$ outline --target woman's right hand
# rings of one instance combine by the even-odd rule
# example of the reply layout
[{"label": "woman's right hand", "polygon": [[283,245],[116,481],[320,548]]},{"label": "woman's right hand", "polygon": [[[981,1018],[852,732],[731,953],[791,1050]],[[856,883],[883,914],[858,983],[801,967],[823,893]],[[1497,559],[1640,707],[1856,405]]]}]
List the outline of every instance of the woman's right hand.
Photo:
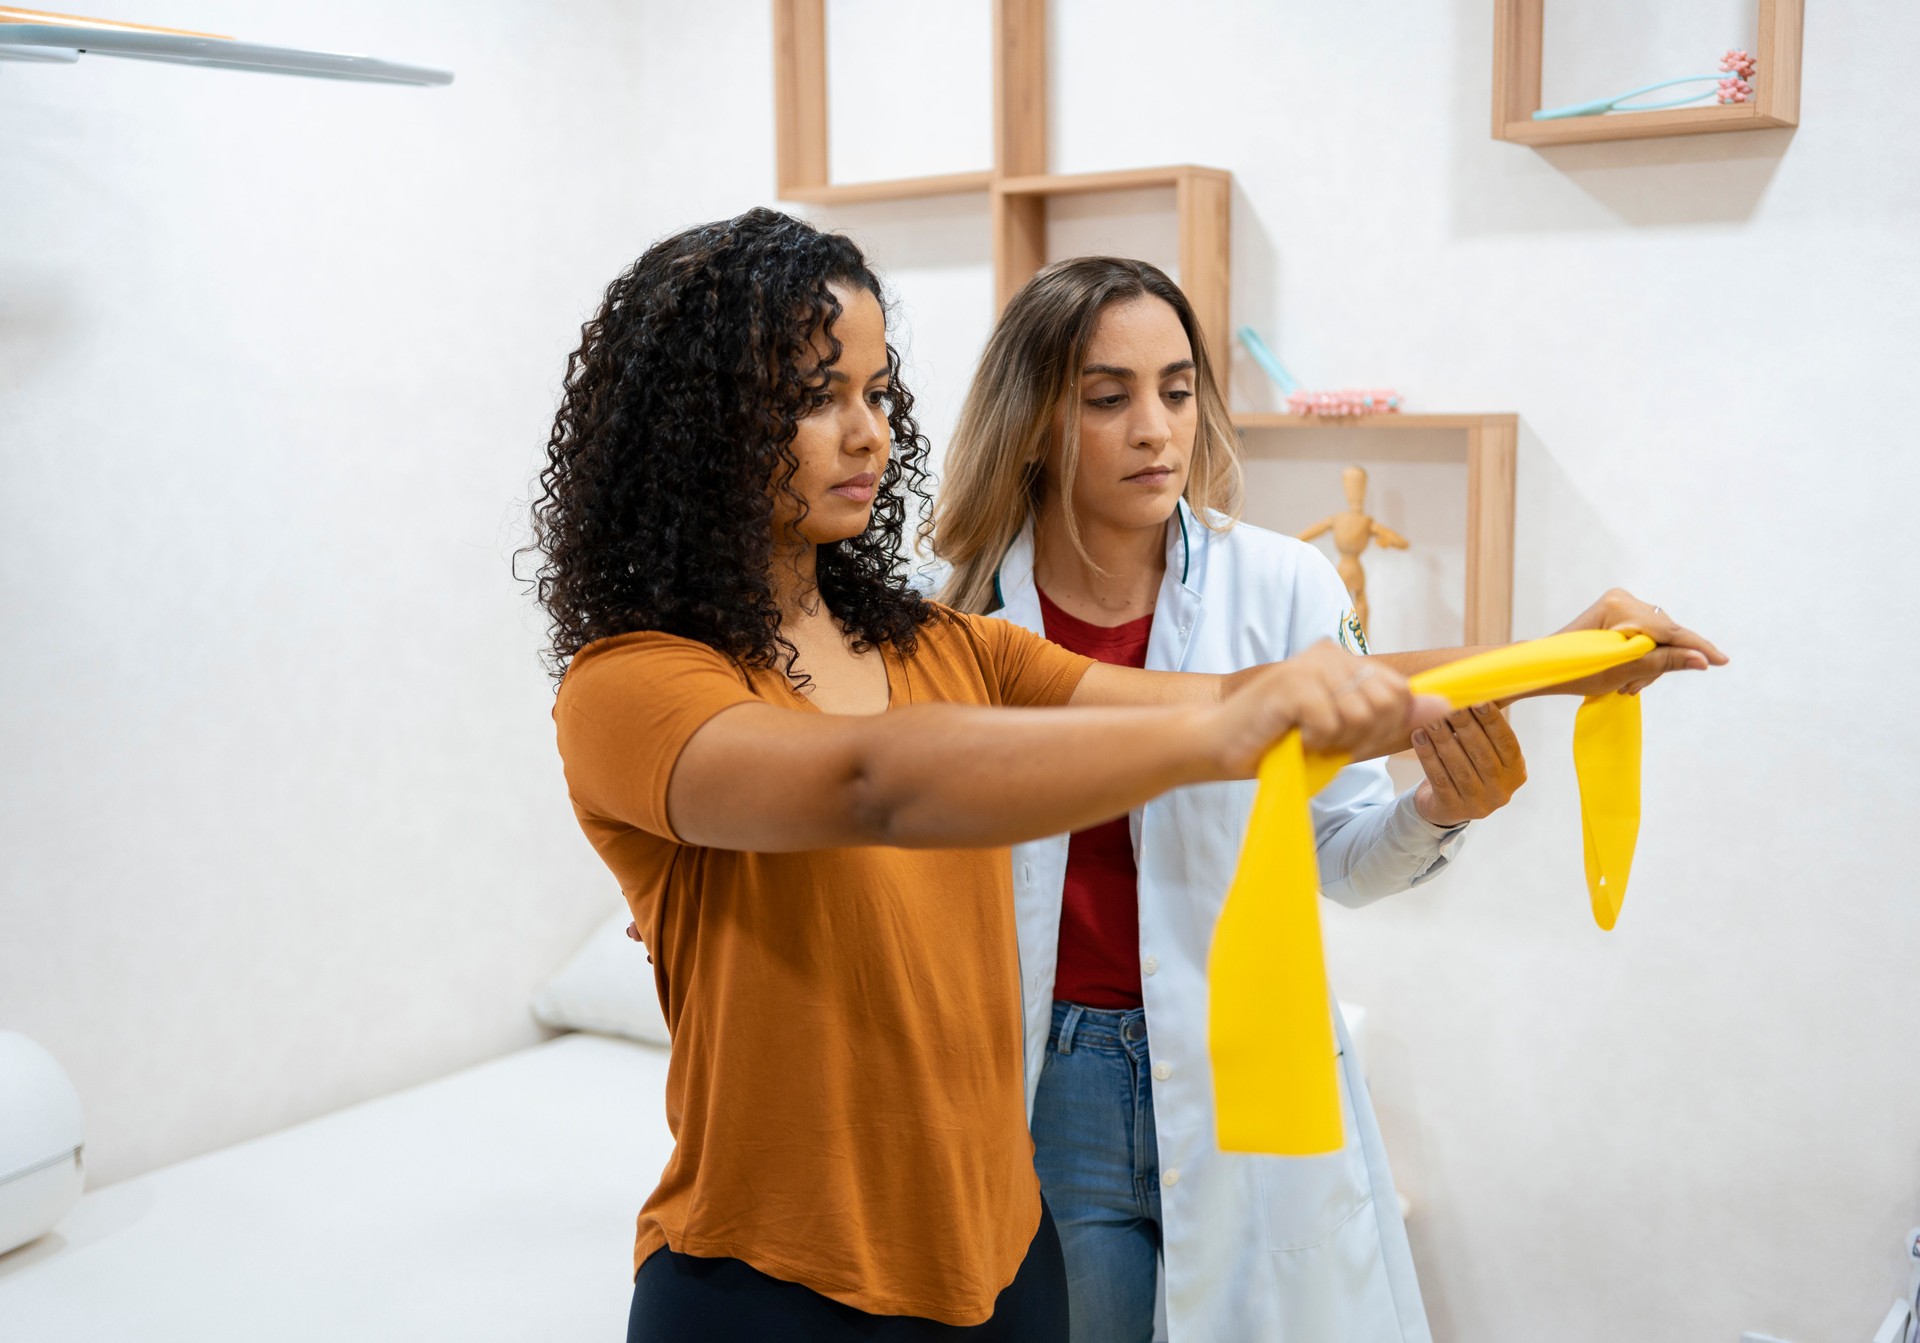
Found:
[{"label": "woman's right hand", "polygon": [[1658,647],[1634,662],[1551,688],[1548,693],[1593,696],[1618,692],[1636,696],[1664,674],[1675,671],[1703,671],[1730,661],[1711,641],[1679,624],[1660,607],[1646,602],[1617,587],[1610,590],[1561,631],[1609,629],[1628,634],[1646,634]]},{"label": "woman's right hand", "polygon": [[1217,722],[1219,759],[1227,778],[1253,778],[1266,751],[1297,725],[1307,750],[1364,759],[1403,748],[1409,731],[1444,719],[1451,706],[1437,696],[1411,696],[1405,678],[1389,667],[1346,653],[1330,641],[1319,642],[1295,657],[1257,669],[1240,681],[1220,703]]}]

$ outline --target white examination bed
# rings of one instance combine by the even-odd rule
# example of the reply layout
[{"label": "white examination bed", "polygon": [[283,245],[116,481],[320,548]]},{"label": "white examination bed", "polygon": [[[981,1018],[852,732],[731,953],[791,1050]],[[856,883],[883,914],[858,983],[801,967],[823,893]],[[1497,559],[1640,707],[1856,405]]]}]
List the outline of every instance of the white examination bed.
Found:
[{"label": "white examination bed", "polygon": [[671,1152],[662,1099],[668,1058],[665,1048],[586,1034],[571,1034],[425,1085],[89,1193],[52,1233],[0,1259],[0,1339],[8,1343],[430,1343],[599,1343],[624,1337],[635,1214]]}]

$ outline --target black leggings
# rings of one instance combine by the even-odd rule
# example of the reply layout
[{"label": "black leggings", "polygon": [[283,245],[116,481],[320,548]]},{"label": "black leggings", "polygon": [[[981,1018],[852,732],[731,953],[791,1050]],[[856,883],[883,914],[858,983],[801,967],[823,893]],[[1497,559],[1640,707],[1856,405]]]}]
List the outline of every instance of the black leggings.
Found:
[{"label": "black leggings", "polygon": [[1043,1202],[1040,1225],[1015,1279],[999,1295],[992,1318],[977,1326],[955,1326],[919,1317],[868,1314],[799,1285],[770,1277],[735,1258],[696,1258],[663,1248],[651,1255],[636,1273],[627,1343],[828,1343],[854,1339],[864,1343],[1065,1343],[1069,1331],[1064,1260],[1052,1218]]}]

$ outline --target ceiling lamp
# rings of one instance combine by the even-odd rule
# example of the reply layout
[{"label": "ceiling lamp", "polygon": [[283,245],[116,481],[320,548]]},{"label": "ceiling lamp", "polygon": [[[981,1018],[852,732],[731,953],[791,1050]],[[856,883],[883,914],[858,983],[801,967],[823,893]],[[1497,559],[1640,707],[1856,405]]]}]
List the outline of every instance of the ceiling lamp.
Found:
[{"label": "ceiling lamp", "polygon": [[83,54],[359,81],[412,85],[444,85],[453,82],[452,72],[390,62],[367,56],[253,44],[222,35],[0,6],[0,60],[75,63]]}]

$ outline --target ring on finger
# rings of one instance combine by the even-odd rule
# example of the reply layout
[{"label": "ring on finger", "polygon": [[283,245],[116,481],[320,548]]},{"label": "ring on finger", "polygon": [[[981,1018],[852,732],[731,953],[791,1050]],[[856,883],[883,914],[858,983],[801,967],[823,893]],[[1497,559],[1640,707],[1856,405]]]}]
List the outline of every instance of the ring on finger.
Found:
[{"label": "ring on finger", "polygon": [[1375,668],[1363,666],[1351,679],[1338,688],[1335,694],[1344,694],[1374,676]]}]

